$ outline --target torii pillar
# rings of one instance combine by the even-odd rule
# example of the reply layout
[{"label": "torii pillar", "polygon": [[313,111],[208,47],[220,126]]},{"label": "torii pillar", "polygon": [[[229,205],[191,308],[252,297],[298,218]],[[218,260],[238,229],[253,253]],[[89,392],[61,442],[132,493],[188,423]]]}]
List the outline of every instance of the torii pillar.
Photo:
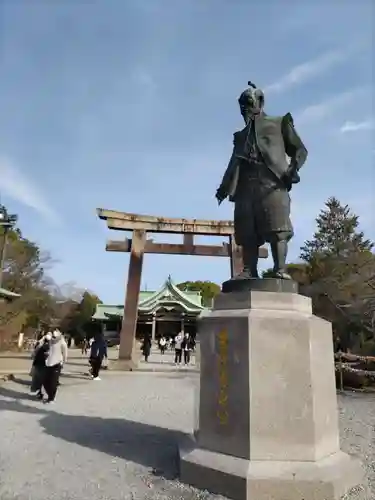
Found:
[{"label": "torii pillar", "polygon": [[134,230],[133,234],[131,246],[129,267],[123,318],[122,322],[122,326],[120,334],[120,343],[119,356],[120,368],[127,370],[133,370],[138,365],[138,354],[135,349],[136,329],[138,314],[138,306],[141,283],[142,271],[146,239],[146,232],[141,230]]}]

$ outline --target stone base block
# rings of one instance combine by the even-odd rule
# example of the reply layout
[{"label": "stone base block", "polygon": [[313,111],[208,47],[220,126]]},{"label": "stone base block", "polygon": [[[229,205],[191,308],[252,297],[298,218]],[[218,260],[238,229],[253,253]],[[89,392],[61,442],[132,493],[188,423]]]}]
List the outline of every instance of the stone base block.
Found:
[{"label": "stone base block", "polygon": [[283,293],[298,293],[298,283],[292,280],[269,278],[253,278],[235,277],[222,283],[222,293],[237,293],[255,291],[259,292],[259,291]]},{"label": "stone base block", "polygon": [[109,370],[120,371],[132,371],[137,369],[138,367],[138,363],[134,360],[124,360],[118,359],[120,360],[115,360],[111,361],[108,368]]},{"label": "stone base block", "polygon": [[180,448],[180,475],[182,481],[197,488],[228,497],[234,500],[338,500],[353,487],[361,483],[364,473],[359,461],[340,451],[330,456],[315,462],[271,461],[251,461],[198,448],[192,449]]}]

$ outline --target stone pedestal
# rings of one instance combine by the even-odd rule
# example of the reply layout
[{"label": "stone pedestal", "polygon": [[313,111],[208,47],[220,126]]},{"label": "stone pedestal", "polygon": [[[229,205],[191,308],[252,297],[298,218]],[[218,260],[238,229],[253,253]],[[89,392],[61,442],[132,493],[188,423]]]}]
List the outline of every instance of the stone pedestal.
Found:
[{"label": "stone pedestal", "polygon": [[252,291],[218,295],[213,310],[205,314],[199,322],[199,331],[201,359],[199,425],[193,446],[181,446],[180,451],[181,480],[200,488],[224,495],[235,500],[337,500],[350,488],[361,482],[362,470],[360,463],[340,451],[331,324],[312,315],[310,299],[294,293]]}]

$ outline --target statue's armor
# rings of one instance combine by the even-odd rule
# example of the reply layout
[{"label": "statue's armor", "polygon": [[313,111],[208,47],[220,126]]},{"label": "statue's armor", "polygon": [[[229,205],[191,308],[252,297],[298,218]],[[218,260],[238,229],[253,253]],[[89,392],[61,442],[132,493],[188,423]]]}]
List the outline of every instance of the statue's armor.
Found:
[{"label": "statue's armor", "polygon": [[[234,156],[238,159],[243,159],[247,160],[251,159],[250,154],[254,155],[254,151],[258,151],[263,161],[276,177],[280,179],[287,172],[289,165],[286,159],[285,148],[282,128],[285,127],[284,117],[270,117],[263,113],[258,116],[255,116],[244,129],[234,134]],[[253,153],[250,148],[253,148]]]},{"label": "statue's armor", "polygon": [[254,165],[264,166],[264,161],[260,152],[259,148],[257,144],[255,130],[255,121],[253,118],[245,128],[246,133],[246,137],[244,145],[244,156],[248,161]]},{"label": "statue's armor", "polygon": [[235,237],[237,244],[242,245],[254,241],[259,246],[267,242],[290,239],[293,234],[293,230],[290,219],[290,201],[288,192],[284,184],[266,164],[257,142],[257,136],[255,129],[255,120],[251,120],[244,130],[235,135],[235,153],[239,162],[239,171],[236,191],[234,195],[235,209],[234,213]]}]

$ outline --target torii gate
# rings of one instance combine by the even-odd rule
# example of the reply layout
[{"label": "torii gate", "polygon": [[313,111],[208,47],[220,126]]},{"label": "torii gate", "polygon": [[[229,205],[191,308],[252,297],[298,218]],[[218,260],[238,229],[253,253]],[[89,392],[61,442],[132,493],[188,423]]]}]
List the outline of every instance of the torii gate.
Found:
[{"label": "torii gate", "polygon": [[[242,262],[241,249],[234,242],[234,225],[232,221],[201,220],[195,219],[169,218],[121,212],[97,208],[97,214],[100,219],[105,220],[109,229],[121,231],[132,231],[132,239],[126,238],[121,241],[108,241],[105,250],[115,252],[130,252],[130,258],[123,319],[120,335],[120,342],[118,368],[130,370],[136,368],[138,360],[135,351],[135,338],[138,313],[138,304],[142,273],[143,257],[145,253],[189,255],[220,257],[229,257],[231,276],[237,274],[242,268]],[[147,239],[147,233],[183,234],[183,240],[182,244],[166,243],[154,243],[152,239]],[[194,244],[194,235],[225,236],[229,242],[224,242],[220,245],[200,245]],[[260,248],[259,258],[268,258],[268,252],[266,248]]]}]

